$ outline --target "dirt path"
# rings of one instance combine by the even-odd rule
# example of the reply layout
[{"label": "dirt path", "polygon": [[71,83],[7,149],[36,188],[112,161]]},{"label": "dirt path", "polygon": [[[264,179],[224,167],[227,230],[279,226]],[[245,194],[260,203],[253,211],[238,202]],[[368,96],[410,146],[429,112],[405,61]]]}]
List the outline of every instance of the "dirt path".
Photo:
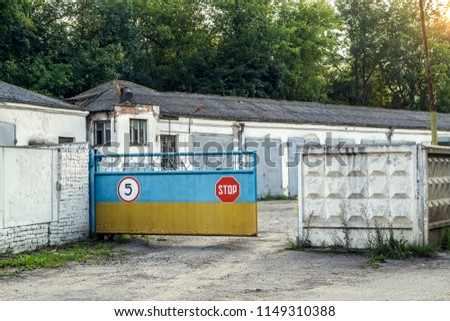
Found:
[{"label": "dirt path", "polygon": [[448,251],[435,260],[415,259],[404,261],[390,261],[377,269],[365,269],[360,267],[367,261],[366,257],[302,252],[285,250],[288,237],[294,238],[296,226],[295,204],[291,201],[277,202],[260,202],[259,207],[259,238],[197,237],[168,236],[163,239],[155,238],[134,240],[130,243],[121,246],[131,253],[118,261],[97,265],[84,265],[74,264],[61,268],[28,272],[19,277],[0,278],[0,300],[450,300],[450,256]]}]

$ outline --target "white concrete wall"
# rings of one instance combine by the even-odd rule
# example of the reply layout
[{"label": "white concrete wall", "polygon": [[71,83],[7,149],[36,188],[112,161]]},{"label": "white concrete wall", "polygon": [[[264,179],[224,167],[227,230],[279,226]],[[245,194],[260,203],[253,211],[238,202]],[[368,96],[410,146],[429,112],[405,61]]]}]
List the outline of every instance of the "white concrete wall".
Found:
[{"label": "white concrete wall", "polygon": [[48,148],[32,148],[0,147],[0,253],[7,251],[19,252],[27,250],[32,250],[42,246],[59,244],[88,237],[89,223],[88,144],[71,144]]},{"label": "white concrete wall", "polygon": [[75,138],[75,142],[86,142],[86,117],[89,112],[66,109],[43,107],[24,104],[0,102],[0,121],[14,124],[16,128],[16,146],[27,146],[31,141],[42,142],[48,144],[58,144],[58,137],[71,137]]},{"label": "white concrete wall", "polygon": [[299,233],[302,240],[308,240],[314,246],[325,246],[340,245],[355,248],[363,248],[368,247],[370,239],[375,237],[375,231],[379,228],[387,237],[389,230],[393,231],[396,238],[419,244],[427,243],[424,219],[426,210],[423,205],[425,194],[422,154],[420,145],[412,144],[404,145],[355,146],[343,149],[338,152],[329,148],[318,148],[302,155],[299,170]]},{"label": "white concrete wall", "polygon": [[[331,126],[308,124],[297,124],[258,122],[244,122],[245,124],[243,135],[246,137],[263,137],[269,133],[271,137],[278,138],[285,142],[291,137],[306,137],[308,138],[317,137],[322,144],[326,144],[327,132],[332,133],[332,137],[336,139],[342,139],[355,140],[355,144],[360,144],[361,140],[372,141],[387,141],[387,135],[391,130],[383,128],[374,128],[350,126]],[[232,134],[232,125],[234,121],[215,120],[195,118],[180,118],[177,120],[168,120],[162,119],[158,122],[161,134],[178,134],[181,136],[187,136],[192,133],[215,134],[223,134],[228,135]],[[412,142],[425,143],[431,141],[430,131],[426,130],[394,129],[391,138],[392,142]],[[439,134],[446,135],[450,135],[450,132],[440,132]],[[185,139],[182,141],[189,141]]]}]

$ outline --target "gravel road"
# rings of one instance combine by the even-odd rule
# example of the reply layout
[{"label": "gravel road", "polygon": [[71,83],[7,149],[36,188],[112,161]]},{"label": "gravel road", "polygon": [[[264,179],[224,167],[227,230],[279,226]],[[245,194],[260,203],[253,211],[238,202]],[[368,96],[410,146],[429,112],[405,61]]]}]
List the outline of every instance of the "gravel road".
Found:
[{"label": "gravel road", "polygon": [[19,277],[0,278],[0,300],[450,300],[450,252],[442,252],[437,260],[413,259],[402,261],[391,260],[376,269],[362,267],[368,258],[357,255],[328,254],[285,250],[288,237],[294,238],[296,234],[296,216],[294,201],[259,202],[259,238],[253,238],[166,236],[162,238],[152,237],[148,240],[141,238],[120,246],[131,253],[115,261],[93,265],[73,264],[55,269],[36,270],[24,273]]}]

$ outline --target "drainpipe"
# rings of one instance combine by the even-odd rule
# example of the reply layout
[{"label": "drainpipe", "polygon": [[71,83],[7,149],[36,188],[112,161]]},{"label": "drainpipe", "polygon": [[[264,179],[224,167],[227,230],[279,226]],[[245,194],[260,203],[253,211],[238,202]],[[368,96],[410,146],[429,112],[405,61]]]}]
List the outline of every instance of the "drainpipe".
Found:
[{"label": "drainpipe", "polygon": [[[233,122],[232,126],[233,140],[233,150],[234,152],[238,152],[239,150],[239,135],[241,127],[239,123],[237,122]],[[233,168],[234,170],[238,170],[239,168],[239,155],[233,155],[232,160],[233,158]]]}]

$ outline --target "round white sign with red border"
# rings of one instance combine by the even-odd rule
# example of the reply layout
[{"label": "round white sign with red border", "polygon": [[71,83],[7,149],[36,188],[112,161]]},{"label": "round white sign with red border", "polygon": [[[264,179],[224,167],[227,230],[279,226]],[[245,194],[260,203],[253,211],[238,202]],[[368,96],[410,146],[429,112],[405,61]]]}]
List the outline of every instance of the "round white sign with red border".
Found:
[{"label": "round white sign with red border", "polygon": [[122,178],[118,184],[117,188],[117,192],[119,197],[123,202],[127,203],[131,203],[133,202],[139,197],[140,193],[140,185],[137,179],[133,177],[129,176]]}]

